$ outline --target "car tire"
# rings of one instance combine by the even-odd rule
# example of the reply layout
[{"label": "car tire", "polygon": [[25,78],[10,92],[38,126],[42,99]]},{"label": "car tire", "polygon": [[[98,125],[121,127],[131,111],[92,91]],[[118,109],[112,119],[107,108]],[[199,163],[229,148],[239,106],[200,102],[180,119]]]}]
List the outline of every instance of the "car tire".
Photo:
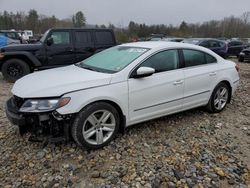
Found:
[{"label": "car tire", "polygon": [[89,105],[79,112],[72,126],[71,130],[72,136],[76,143],[81,146],[90,149],[97,149],[102,147],[106,145],[114,138],[117,133],[119,129],[120,123],[120,117],[118,111],[111,105],[105,102],[99,102]]},{"label": "car tire", "polygon": [[2,71],[3,76],[7,81],[14,82],[18,79],[30,73],[31,71],[29,65],[22,60],[18,59],[10,59],[3,63],[1,71]]},{"label": "car tire", "polygon": [[238,60],[240,62],[244,62],[244,57],[239,57]]},{"label": "car tire", "polygon": [[215,113],[221,112],[226,106],[229,100],[230,96],[230,92],[229,88],[227,84],[223,82],[220,82],[215,88],[206,107],[210,112]]}]

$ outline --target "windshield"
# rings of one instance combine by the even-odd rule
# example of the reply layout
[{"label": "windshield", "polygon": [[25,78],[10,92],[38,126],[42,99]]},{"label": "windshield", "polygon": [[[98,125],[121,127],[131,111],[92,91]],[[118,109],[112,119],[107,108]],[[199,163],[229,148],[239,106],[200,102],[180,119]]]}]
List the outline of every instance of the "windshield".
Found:
[{"label": "windshield", "polygon": [[44,34],[40,40],[40,42],[44,43],[45,40],[49,32],[49,30],[47,30]]},{"label": "windshield", "polygon": [[147,48],[132,47],[124,46],[116,46],[103,51],[92,56],[77,64],[79,66],[88,69],[101,72],[109,73],[113,73],[118,72],[124,68],[148,50]]}]

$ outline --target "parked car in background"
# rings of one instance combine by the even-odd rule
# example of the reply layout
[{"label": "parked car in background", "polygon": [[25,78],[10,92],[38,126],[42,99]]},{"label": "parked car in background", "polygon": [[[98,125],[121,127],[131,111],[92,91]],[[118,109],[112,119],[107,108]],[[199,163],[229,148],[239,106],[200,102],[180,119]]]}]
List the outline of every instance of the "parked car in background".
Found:
[{"label": "parked car in background", "polygon": [[21,42],[21,38],[18,33],[18,32],[10,30],[0,30],[0,35],[2,35],[8,37],[8,38],[13,40],[17,42],[18,40],[20,44]]},{"label": "parked car in background", "polygon": [[250,61],[250,48],[245,48],[247,49],[243,49],[240,53],[238,57],[238,60],[239,62]]},{"label": "parked car in background", "polygon": [[113,31],[109,29],[49,29],[43,36],[40,41],[34,44],[27,44],[12,46],[7,46],[0,49],[0,69],[5,79],[13,82],[25,75],[37,70],[52,68],[60,66],[64,66],[76,63],[81,61],[92,55],[112,46],[116,45],[115,37]]},{"label": "parked car in background", "polygon": [[116,135],[118,131],[122,131],[128,126],[170,114],[205,105],[209,111],[217,113],[222,111],[230,101],[239,82],[238,67],[234,62],[223,59],[212,51],[202,47],[188,44],[172,42],[138,42],[129,43],[113,47],[92,56],[79,63],[65,67],[42,71],[25,76],[15,83],[12,90],[13,96],[6,103],[6,114],[11,123],[19,126],[20,133],[31,132],[34,138],[41,138],[44,134],[55,140],[67,140],[72,137],[78,145],[94,149],[107,145]]},{"label": "parked car in background", "polygon": [[184,38],[174,37],[165,37],[167,38],[163,38],[162,41],[175,42],[180,42],[184,40]]},{"label": "parked car in background", "polygon": [[149,40],[151,41],[160,41],[175,42],[180,42],[184,40],[184,38],[172,37],[164,37],[160,38],[158,37],[154,37]]},{"label": "parked car in background", "polygon": [[208,48],[213,51],[219,55],[224,58],[225,58],[229,55],[227,55],[228,47],[226,42],[220,40],[209,38],[187,38],[189,39],[185,39],[181,42],[186,43],[188,43],[197,45],[202,46]]},{"label": "parked car in background", "polygon": [[227,51],[228,56],[236,56],[238,57],[241,51],[247,47],[246,43],[245,45],[244,42],[238,40],[234,40],[229,42],[228,43],[228,53]]},{"label": "parked car in background", "polygon": [[16,44],[20,44],[20,41],[11,39],[3,35],[0,35],[0,47],[4,47],[4,46]]}]

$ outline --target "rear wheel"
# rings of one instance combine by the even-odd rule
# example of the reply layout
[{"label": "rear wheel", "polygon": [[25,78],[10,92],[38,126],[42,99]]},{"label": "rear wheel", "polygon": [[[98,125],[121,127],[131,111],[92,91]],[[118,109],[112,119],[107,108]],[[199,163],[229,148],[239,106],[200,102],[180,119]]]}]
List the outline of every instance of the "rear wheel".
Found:
[{"label": "rear wheel", "polygon": [[5,79],[11,82],[15,82],[18,79],[30,73],[30,68],[27,63],[26,64],[23,60],[17,59],[10,59],[3,63],[2,68],[2,73]]},{"label": "rear wheel", "polygon": [[111,105],[107,103],[103,102],[98,102],[84,108],[78,115],[75,120],[72,127],[72,136],[76,142],[80,145],[91,149],[95,149],[100,148],[108,144],[115,136],[119,128],[120,117],[116,109]]},{"label": "rear wheel", "polygon": [[207,106],[207,109],[211,112],[217,113],[222,111],[226,106],[230,96],[229,88],[228,85],[222,82],[223,83],[219,83],[215,88],[210,98],[209,102]]}]

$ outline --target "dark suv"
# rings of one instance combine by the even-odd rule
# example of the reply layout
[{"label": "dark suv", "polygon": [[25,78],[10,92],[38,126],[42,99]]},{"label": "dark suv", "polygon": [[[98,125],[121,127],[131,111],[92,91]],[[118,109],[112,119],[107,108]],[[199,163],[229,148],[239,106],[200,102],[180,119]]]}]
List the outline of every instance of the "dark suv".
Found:
[{"label": "dark suv", "polygon": [[116,45],[115,37],[113,31],[109,29],[49,29],[44,35],[39,42],[35,44],[17,45],[7,46],[0,49],[0,69],[5,79],[13,82],[25,75],[36,70],[46,69],[51,68],[73,64],[81,61],[89,57],[95,53],[97,53],[105,49]]},{"label": "dark suv", "polygon": [[247,47],[248,46],[241,41],[238,41],[234,40],[229,42],[228,43],[228,55],[231,56],[236,56],[238,57],[241,51]]}]

